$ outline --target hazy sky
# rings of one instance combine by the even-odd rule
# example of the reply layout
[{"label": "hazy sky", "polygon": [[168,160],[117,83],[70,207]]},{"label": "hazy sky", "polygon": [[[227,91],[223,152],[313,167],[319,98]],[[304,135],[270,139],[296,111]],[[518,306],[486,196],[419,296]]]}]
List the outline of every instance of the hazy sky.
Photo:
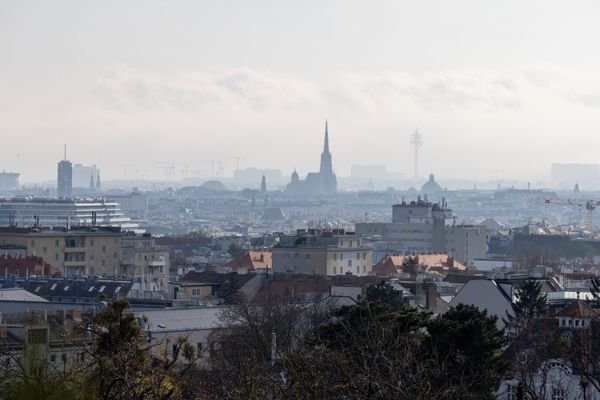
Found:
[{"label": "hazy sky", "polygon": [[232,174],[236,156],[243,157],[240,166],[279,167],[287,173],[296,167],[301,175],[318,168],[325,119],[329,120],[333,163],[338,175],[348,175],[352,164],[387,164],[388,169],[412,175],[412,153],[408,141],[416,126],[424,136],[421,160],[422,173],[433,172],[441,179],[458,177],[479,178],[514,177],[539,180],[548,175],[551,162],[600,163],[600,3],[596,1],[450,0],[428,1],[141,1],[48,1],[0,0],[0,127],[2,150],[0,169],[22,172],[21,182],[54,178],[64,142],[73,162],[99,165],[105,179],[122,178],[124,164],[129,164],[130,177],[137,168],[139,176],[163,177],[160,165],[176,163],[177,176],[185,168],[210,172],[209,160],[222,161],[226,176]]}]

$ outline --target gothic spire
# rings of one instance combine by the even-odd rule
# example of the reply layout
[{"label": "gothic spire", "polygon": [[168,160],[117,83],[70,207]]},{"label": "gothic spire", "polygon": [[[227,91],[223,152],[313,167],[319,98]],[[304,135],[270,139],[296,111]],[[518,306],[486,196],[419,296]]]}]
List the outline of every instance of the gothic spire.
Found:
[{"label": "gothic spire", "polygon": [[326,119],[325,130],[324,146],[323,153],[325,154],[329,154],[329,147],[328,128],[328,122]]}]

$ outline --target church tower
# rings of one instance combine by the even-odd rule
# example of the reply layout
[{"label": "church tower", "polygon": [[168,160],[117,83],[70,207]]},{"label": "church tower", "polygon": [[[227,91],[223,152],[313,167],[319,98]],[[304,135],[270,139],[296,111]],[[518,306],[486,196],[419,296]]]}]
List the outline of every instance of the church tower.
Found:
[{"label": "church tower", "polygon": [[321,176],[333,176],[332,159],[329,149],[328,125],[327,120],[325,126],[325,131],[324,146],[323,151],[321,155],[320,172]]}]

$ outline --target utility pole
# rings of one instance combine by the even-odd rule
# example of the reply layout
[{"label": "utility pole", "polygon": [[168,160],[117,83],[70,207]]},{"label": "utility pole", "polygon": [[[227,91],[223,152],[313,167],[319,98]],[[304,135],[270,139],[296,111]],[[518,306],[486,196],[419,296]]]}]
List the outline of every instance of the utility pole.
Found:
[{"label": "utility pole", "polygon": [[422,135],[418,132],[418,129],[416,129],[415,132],[411,137],[410,143],[413,147],[414,151],[414,177],[415,179],[419,178],[418,167],[418,155],[420,147],[422,147],[423,143],[423,139]]}]

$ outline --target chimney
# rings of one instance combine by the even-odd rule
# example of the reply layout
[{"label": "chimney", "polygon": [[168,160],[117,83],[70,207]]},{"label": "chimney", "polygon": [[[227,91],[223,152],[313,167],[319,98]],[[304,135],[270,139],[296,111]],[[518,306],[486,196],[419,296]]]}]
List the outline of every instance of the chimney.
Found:
[{"label": "chimney", "polygon": [[437,288],[435,283],[427,283],[426,286],[426,307],[428,310],[432,310],[436,308],[437,306]]},{"label": "chimney", "polygon": [[77,309],[73,309],[72,312],[72,319],[76,321],[80,321],[82,320],[81,315],[81,310]]}]

